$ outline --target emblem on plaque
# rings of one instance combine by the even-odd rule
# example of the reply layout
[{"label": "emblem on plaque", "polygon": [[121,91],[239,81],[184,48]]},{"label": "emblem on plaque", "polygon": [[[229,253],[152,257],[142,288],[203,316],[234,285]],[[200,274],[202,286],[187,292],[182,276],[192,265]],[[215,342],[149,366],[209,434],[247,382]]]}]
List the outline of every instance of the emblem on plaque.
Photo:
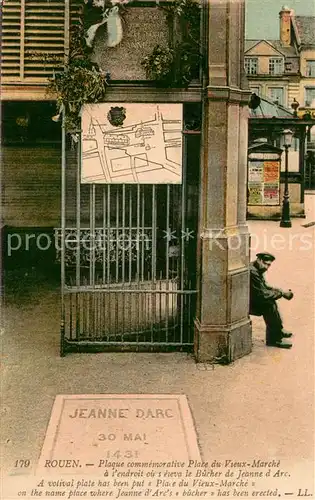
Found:
[{"label": "emblem on plaque", "polygon": [[120,107],[116,106],[118,107],[111,107],[110,110],[107,115],[108,120],[110,124],[116,127],[122,126],[124,121],[126,118],[126,110],[124,107]]}]

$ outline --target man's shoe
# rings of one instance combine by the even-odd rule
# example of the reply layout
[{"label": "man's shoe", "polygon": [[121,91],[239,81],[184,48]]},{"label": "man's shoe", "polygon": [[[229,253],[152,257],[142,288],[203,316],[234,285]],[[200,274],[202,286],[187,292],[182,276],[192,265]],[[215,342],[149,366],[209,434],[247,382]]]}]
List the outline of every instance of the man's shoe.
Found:
[{"label": "man's shoe", "polygon": [[267,342],[266,344],[267,346],[271,346],[280,348],[289,349],[292,347],[292,343],[287,341],[280,340],[280,341],[271,342]]},{"label": "man's shoe", "polygon": [[282,330],[281,334],[282,338],[290,338],[294,335],[292,333],[284,330]]}]

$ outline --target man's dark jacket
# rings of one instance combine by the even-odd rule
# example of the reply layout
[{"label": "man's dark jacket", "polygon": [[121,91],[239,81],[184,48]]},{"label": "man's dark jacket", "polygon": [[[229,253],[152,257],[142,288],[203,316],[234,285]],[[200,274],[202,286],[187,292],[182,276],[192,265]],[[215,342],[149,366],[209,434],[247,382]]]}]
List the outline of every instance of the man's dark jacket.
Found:
[{"label": "man's dark jacket", "polygon": [[262,315],[267,305],[282,297],[282,291],[278,289],[269,286],[266,282],[263,275],[262,271],[260,271],[256,265],[256,261],[250,264],[250,314],[255,315]]}]

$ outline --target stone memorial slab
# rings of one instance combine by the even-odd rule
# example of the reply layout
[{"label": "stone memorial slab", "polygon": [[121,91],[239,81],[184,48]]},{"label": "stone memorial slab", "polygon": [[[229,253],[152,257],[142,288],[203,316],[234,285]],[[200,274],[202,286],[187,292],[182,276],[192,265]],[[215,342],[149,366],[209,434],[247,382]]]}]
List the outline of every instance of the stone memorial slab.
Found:
[{"label": "stone memorial slab", "polygon": [[111,467],[112,464],[123,463],[127,467],[134,467],[135,463],[151,460],[163,461],[178,460],[201,460],[192,417],[186,396],[182,395],[159,394],[155,395],[119,395],[101,394],[99,395],[58,395],[55,400],[38,466],[39,471],[47,473],[53,472],[77,474],[97,474],[102,472],[102,468]]}]

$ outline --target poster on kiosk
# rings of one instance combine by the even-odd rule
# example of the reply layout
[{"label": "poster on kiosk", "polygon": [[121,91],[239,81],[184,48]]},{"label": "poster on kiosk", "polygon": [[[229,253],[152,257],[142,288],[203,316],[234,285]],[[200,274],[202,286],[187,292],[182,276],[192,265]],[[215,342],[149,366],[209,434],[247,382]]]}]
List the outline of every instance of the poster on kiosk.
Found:
[{"label": "poster on kiosk", "polygon": [[263,143],[250,147],[248,153],[248,205],[255,206],[280,206],[280,176],[281,150],[271,145],[264,143]]}]

